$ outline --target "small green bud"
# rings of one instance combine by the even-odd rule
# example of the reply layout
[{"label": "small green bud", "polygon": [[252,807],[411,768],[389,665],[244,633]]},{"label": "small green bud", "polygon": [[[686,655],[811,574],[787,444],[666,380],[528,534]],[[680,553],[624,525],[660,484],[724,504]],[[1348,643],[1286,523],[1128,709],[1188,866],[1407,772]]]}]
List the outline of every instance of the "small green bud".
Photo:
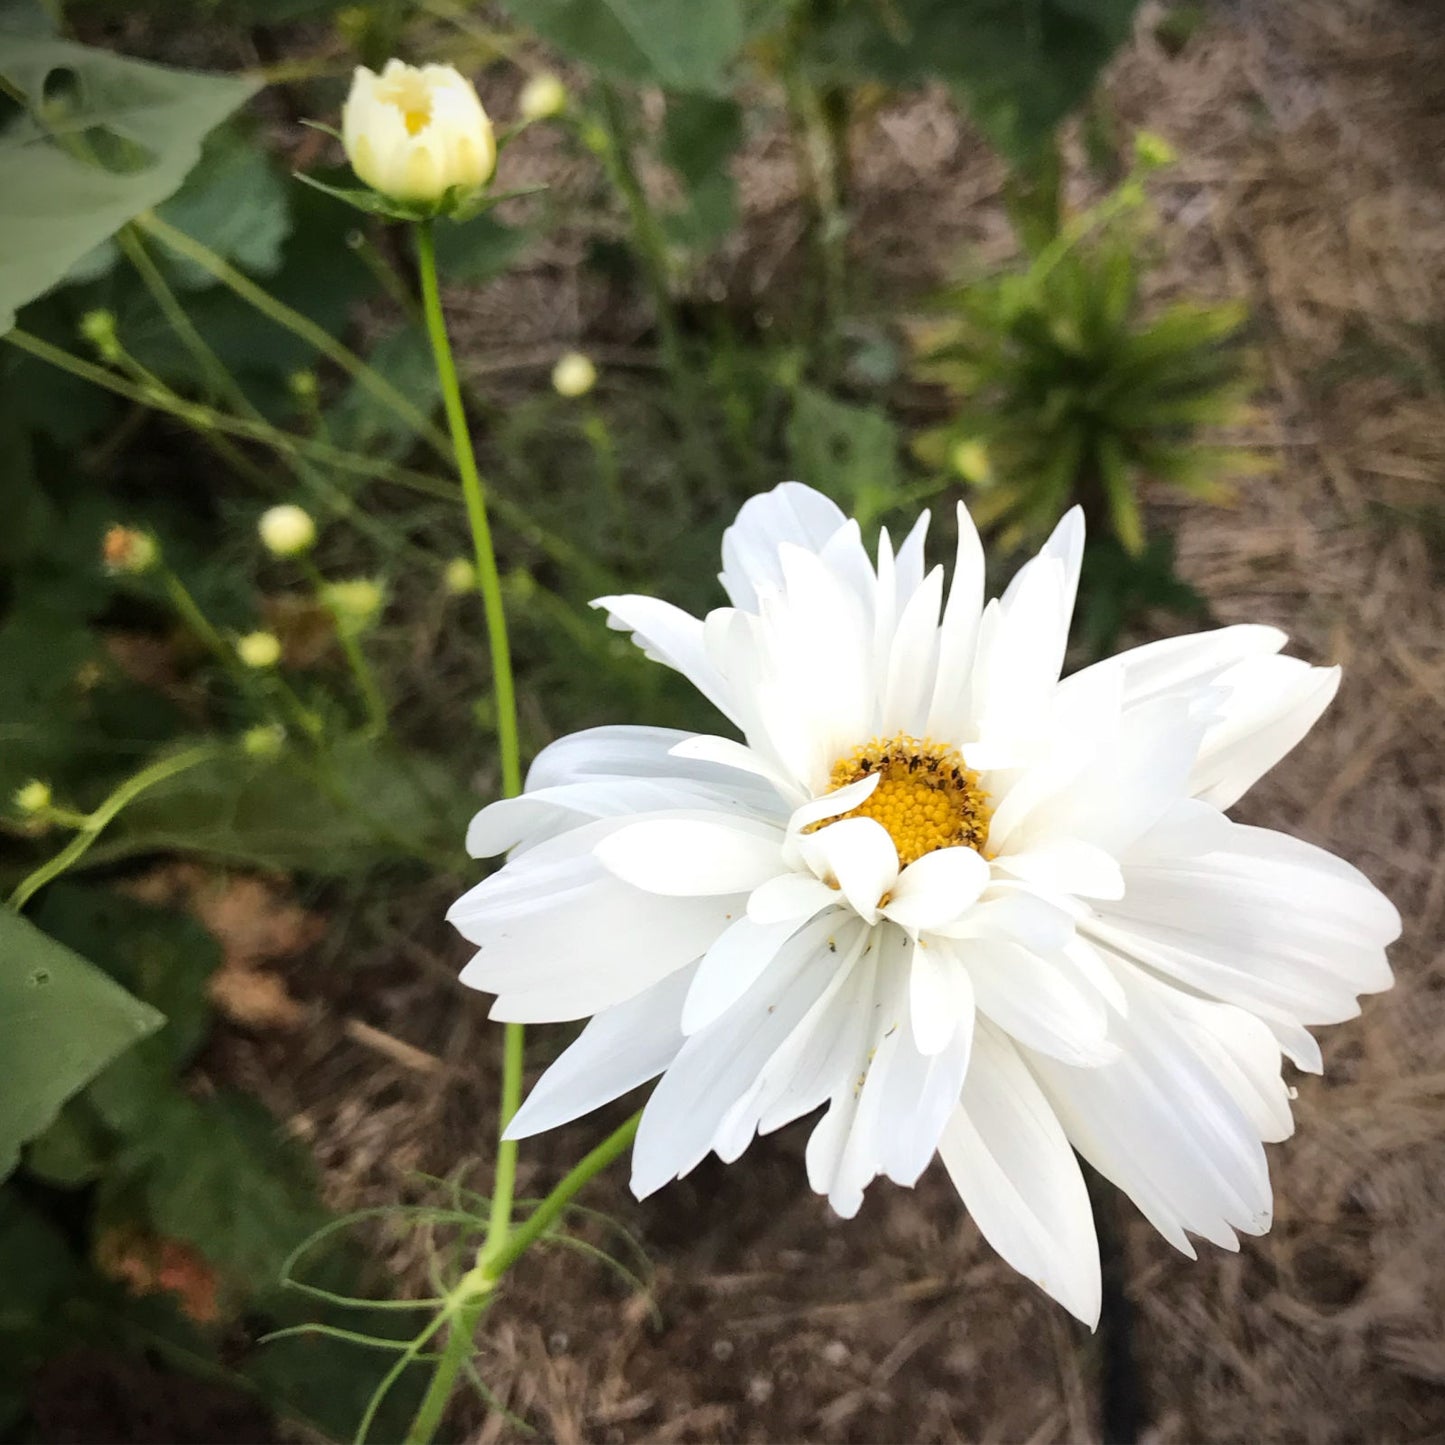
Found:
[{"label": "small green bud", "polygon": [[518,99],[518,111],[525,121],[538,121],[548,119],[559,114],[567,107],[568,95],[565,85],[554,73],[542,72],[531,77],[524,86]]},{"label": "small green bud", "polygon": [[38,779],[32,779],[17,789],[13,795],[13,803],[17,812],[26,817],[34,817],[48,809],[52,801],[52,791],[47,783]]},{"label": "small green bud", "polygon": [[291,373],[288,379],[288,387],[293,397],[298,401],[304,403],[314,402],[318,394],[318,382],[315,373],[306,369],[301,369]]},{"label": "small green bud", "polygon": [[102,558],[105,569],[114,574],[140,575],[154,567],[160,558],[159,544],[151,534],[137,529],[117,524],[107,529],[102,542]]},{"label": "small green bud", "polygon": [[82,337],[90,344],[102,361],[113,365],[123,356],[119,341],[115,314],[107,309],[99,308],[86,312],[80,321],[79,328]]},{"label": "small green bud", "polygon": [[255,725],[244,733],[241,740],[242,750],[249,757],[260,760],[268,760],[278,755],[284,745],[286,738],[285,729],[278,724]]},{"label": "small green bud", "polygon": [[239,638],[235,644],[238,657],[248,667],[259,670],[273,667],[281,660],[282,646],[275,634],[265,631],[255,631]]},{"label": "small green bud", "polygon": [[316,526],[308,512],[293,504],[283,504],[269,509],[259,518],[258,531],[264,546],[275,557],[287,557],[300,555],[311,549],[316,537]]},{"label": "small green bud", "polygon": [[385,599],[381,585],[372,579],[356,578],[329,583],[325,588],[324,601],[335,617],[339,627],[354,632],[362,631],[373,622],[382,609]]},{"label": "small green bud", "polygon": [[444,585],[447,592],[453,595],[469,594],[477,589],[477,574],[475,564],[465,557],[455,557],[447,563],[443,575]]},{"label": "small green bud", "polygon": [[591,391],[597,380],[597,371],[591,360],[582,352],[572,351],[563,355],[554,366],[551,379],[554,389],[565,398],[578,398]]},{"label": "small green bud", "polygon": [[1157,133],[1146,130],[1142,130],[1135,134],[1134,143],[1135,158],[1140,167],[1148,172],[1172,165],[1178,161],[1178,153],[1169,141]]},{"label": "small green bud", "polygon": [[982,442],[975,440],[963,440],[956,444],[950,456],[953,467],[964,480],[978,486],[987,485],[992,479],[992,471],[988,451]]}]

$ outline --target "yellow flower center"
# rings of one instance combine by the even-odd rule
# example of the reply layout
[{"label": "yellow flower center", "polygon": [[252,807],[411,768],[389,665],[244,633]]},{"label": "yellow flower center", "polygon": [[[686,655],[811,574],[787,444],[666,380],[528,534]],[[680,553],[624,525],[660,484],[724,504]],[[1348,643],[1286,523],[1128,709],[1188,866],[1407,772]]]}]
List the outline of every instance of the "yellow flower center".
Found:
[{"label": "yellow flower center", "polygon": [[[989,797],[957,751],[899,733],[891,739],[871,741],[835,763],[831,772],[830,792],[874,774],[882,779],[864,803],[840,817],[869,817],[884,827],[894,842],[902,868],[935,849],[964,846],[984,852],[992,812]],[[828,819],[813,828],[825,826],[840,819]]]},{"label": "yellow flower center", "polygon": [[413,136],[417,134],[429,124],[431,117],[431,109],[429,100],[418,106],[404,107],[402,112],[404,123],[409,134]]},{"label": "yellow flower center", "polygon": [[399,110],[408,134],[414,137],[428,126],[432,118],[432,95],[427,83],[419,74],[404,74],[390,79],[378,89],[379,98]]}]

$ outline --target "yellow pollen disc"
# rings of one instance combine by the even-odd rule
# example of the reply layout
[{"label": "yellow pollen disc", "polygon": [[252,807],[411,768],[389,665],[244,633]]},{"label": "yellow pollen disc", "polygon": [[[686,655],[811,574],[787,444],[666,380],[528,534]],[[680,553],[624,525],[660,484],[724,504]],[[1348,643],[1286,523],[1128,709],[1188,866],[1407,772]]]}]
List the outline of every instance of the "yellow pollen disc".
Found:
[{"label": "yellow pollen disc", "polygon": [[421,106],[408,108],[404,107],[402,112],[404,123],[409,134],[415,136],[430,123],[431,115],[431,110],[429,102]]},{"label": "yellow pollen disc", "polygon": [[[991,815],[990,802],[974,771],[967,769],[958,751],[901,734],[886,740],[876,739],[833,764],[830,792],[876,773],[882,779],[867,800],[840,818],[866,817],[880,823],[890,833],[903,868],[936,849],[961,846],[984,852]],[[807,830],[813,831],[840,819],[827,819]]]}]

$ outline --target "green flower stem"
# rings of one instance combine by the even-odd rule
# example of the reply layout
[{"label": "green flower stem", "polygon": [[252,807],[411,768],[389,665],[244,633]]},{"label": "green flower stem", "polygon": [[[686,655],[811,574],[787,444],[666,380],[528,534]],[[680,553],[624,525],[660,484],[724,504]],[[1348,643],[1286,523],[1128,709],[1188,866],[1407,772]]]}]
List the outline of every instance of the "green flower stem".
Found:
[{"label": "green flower stem", "polygon": [[[347,473],[383,480],[427,496],[455,502],[455,486],[430,475],[380,459],[362,456],[314,439],[295,436],[265,422],[253,422],[140,385],[16,327],[1,338],[23,352],[115,394],[135,404],[169,414],[202,434],[212,430],[267,446],[283,455],[308,457]],[[540,526],[516,503],[493,492],[489,502],[506,524],[572,574],[585,578],[591,590],[603,595],[620,590],[617,580],[564,539]],[[328,507],[383,543],[393,540],[387,528],[368,516],[349,497],[308,473],[307,480]]]},{"label": "green flower stem", "polygon": [[213,744],[205,744],[154,762],[123,782],[92,812],[84,817],[82,828],[63,849],[21,881],[9,899],[9,907],[20,911],[35,893],[74,866],[94,844],[102,832],[121,810],[142,793],[159,783],[221,755],[225,747]]},{"label": "green flower stem", "polygon": [[474,544],[479,586],[483,599],[492,664],[503,794],[510,797],[519,794],[522,786],[514,685],[501,582],[491,536],[484,489],[477,466],[461,397],[461,391],[441,303],[431,222],[421,222],[416,225],[417,254],[427,329],[439,379]]},{"label": "green flower stem", "polygon": [[172,250],[201,266],[230,290],[282,328],[301,338],[353,377],[361,387],[408,422],[421,435],[447,460],[451,460],[446,438],[418,407],[376,370],[305,315],[286,305],[201,243],[170,225],[153,212],[144,212],[134,223]]},{"label": "green flower stem", "polygon": [[457,1315],[442,1356],[407,1435],[405,1445],[429,1445],[441,1423],[459,1374],[472,1348],[475,1330],[501,1277],[556,1224],[573,1198],[587,1183],[624,1152],[635,1136],[641,1112],[631,1117],[571,1169],[521,1225],[494,1243],[490,1236],[478,1254],[476,1265],[459,1283],[443,1308],[444,1316]]}]

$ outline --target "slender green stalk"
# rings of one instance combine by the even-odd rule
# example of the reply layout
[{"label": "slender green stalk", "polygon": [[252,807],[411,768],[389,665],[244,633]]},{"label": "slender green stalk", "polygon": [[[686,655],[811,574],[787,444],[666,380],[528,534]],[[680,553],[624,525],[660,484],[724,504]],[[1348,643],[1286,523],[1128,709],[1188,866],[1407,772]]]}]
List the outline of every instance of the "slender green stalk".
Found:
[{"label": "slender green stalk", "polygon": [[476,1266],[459,1283],[444,1312],[458,1315],[441,1359],[405,1439],[407,1445],[429,1445],[441,1423],[456,1382],[473,1343],[476,1327],[489,1303],[497,1282],[531,1246],[540,1240],[559,1219],[575,1195],[628,1147],[635,1135],[641,1115],[636,1113],[571,1169],[521,1225],[494,1244],[489,1236],[478,1255]]},{"label": "slender green stalk", "polygon": [[501,582],[492,541],[484,488],[477,466],[462,401],[461,391],[442,309],[431,222],[421,222],[416,227],[417,252],[427,330],[439,378],[457,466],[473,538],[479,587],[482,594],[492,663],[503,793],[513,797],[522,791],[514,683]]},{"label": "slender green stalk", "polygon": [[9,906],[19,912],[37,891],[64,873],[81,859],[116,815],[139,795],[157,784],[221,755],[224,749],[216,744],[205,744],[154,762],[123,782],[91,813],[85,817],[83,828],[65,847],[21,881],[9,899]]},{"label": "slender green stalk", "polygon": [[[328,443],[287,433],[266,422],[253,422],[133,382],[16,327],[1,338],[23,352],[139,405],[169,414],[201,433],[213,430],[265,445],[284,455],[306,456],[348,473],[383,480],[427,496],[455,502],[455,487],[433,476],[380,459],[361,456]],[[537,524],[518,504],[494,492],[488,501],[508,525],[570,572],[588,579],[589,586],[599,594],[618,591],[617,580],[564,539]],[[388,528],[372,519],[345,494],[325,484],[308,469],[304,479],[327,505],[384,544],[391,537]]]},{"label": "slender green stalk", "polygon": [[170,225],[153,212],[145,212],[134,222],[170,249],[195,262],[250,305],[284,329],[301,338],[353,377],[359,385],[404,419],[444,457],[450,458],[446,438],[416,405],[372,367],[308,317],[279,300],[201,243]]}]

